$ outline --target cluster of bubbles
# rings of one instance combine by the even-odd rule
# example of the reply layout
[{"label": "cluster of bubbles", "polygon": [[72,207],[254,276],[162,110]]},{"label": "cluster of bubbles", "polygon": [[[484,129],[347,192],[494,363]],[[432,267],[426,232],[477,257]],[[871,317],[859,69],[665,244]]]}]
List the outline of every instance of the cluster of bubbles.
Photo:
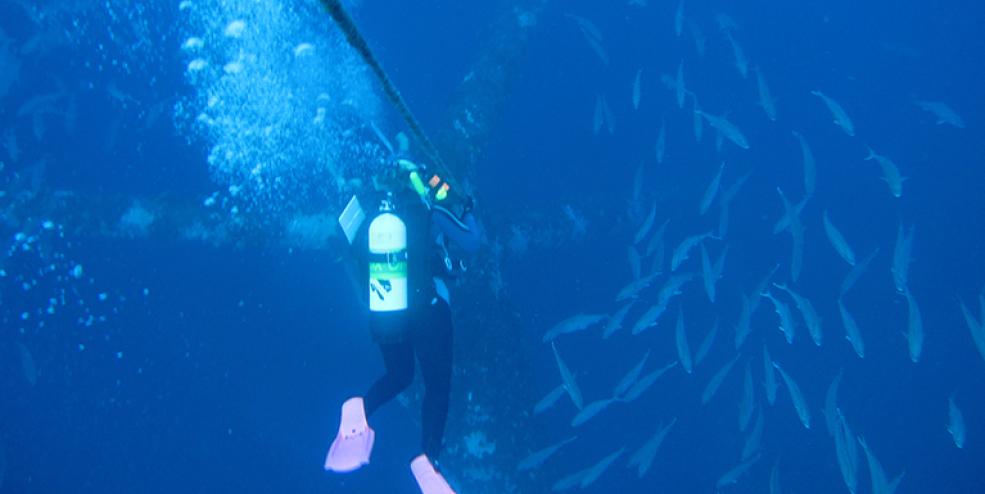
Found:
[{"label": "cluster of bubbles", "polygon": [[177,127],[192,143],[203,142],[209,150],[207,159],[211,174],[221,189],[205,200],[205,205],[225,208],[232,214],[248,211],[262,216],[318,212],[316,208],[337,208],[350,190],[359,186],[369,170],[388,158],[384,144],[372,137],[372,122],[379,120],[382,106],[368,71],[316,1],[286,2],[279,0],[199,0],[180,3],[185,33],[181,47],[185,60],[186,79],[193,91],[175,106]]},{"label": "cluster of bubbles", "polygon": [[[125,301],[124,297],[99,288],[96,281],[72,253],[78,251],[78,246],[68,238],[64,226],[49,220],[29,223],[33,226],[16,232],[6,238],[0,257],[0,316],[4,328],[15,333],[3,335],[19,341],[30,341],[49,331],[58,331],[58,327],[73,325],[79,328],[97,327],[108,322],[119,310],[118,304]],[[77,344],[80,351],[85,350],[85,342],[80,338]],[[23,354],[27,348],[18,343]]]}]

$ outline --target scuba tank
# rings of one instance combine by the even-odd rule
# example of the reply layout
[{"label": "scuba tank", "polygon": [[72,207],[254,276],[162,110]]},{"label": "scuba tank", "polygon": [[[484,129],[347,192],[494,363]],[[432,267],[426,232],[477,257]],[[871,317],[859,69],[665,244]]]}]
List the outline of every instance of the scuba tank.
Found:
[{"label": "scuba tank", "polygon": [[407,310],[409,289],[407,267],[407,230],[404,221],[394,213],[392,195],[388,194],[387,199],[383,200],[379,209],[379,214],[370,222],[368,234],[369,260],[368,266],[369,284],[369,308],[371,312],[390,312]]}]

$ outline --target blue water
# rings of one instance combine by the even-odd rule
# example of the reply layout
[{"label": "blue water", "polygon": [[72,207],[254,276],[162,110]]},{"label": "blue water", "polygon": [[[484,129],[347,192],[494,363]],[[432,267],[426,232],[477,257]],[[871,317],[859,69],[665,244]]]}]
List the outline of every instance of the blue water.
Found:
[{"label": "blue water", "polygon": [[[766,424],[757,462],[725,492],[765,492],[775,468],[784,492],[847,492],[822,411],[829,383],[843,371],[838,404],[854,434],[863,436],[891,480],[905,472],[897,492],[982,492],[985,361],[973,344],[959,300],[980,319],[978,299],[985,283],[984,122],[982,5],[971,1],[849,3],[687,2],[682,36],[674,36],[675,2],[547,2],[507,74],[504,98],[488,114],[490,129],[468,174],[486,228],[486,245],[456,296],[456,370],[443,469],[460,492],[541,492],[625,446],[625,452],[586,492],[715,492],[718,479],[738,463],[747,437],[737,426],[745,365],[752,369],[756,408]],[[343,400],[364,390],[383,370],[337,242],[321,240],[341,206],[387,155],[368,123],[389,137],[406,128],[315,2],[206,0],[143,5],[113,0],[94,5],[0,3],[0,249],[0,492],[417,492],[406,464],[419,451],[419,387],[383,408],[372,420],[378,438],[371,465],[351,475],[328,474],[320,468]],[[502,27],[501,16],[522,14],[512,2],[361,2],[350,2],[354,19],[427,131],[454,137],[448,106],[471,98],[456,91]],[[663,272],[631,309],[622,330],[602,341],[599,327],[561,337],[555,342],[588,402],[608,398],[619,379],[649,351],[646,373],[678,359],[673,326],[680,310],[693,352],[717,320],[720,332],[706,358],[688,375],[678,365],[633,403],[615,403],[575,431],[568,424],[577,411],[566,395],[543,414],[521,413],[561,382],[553,353],[540,339],[555,323],[578,313],[615,313],[615,294],[632,279],[626,248],[654,203],[657,227],[667,219]],[[723,188],[750,171],[750,179],[732,202],[727,235],[703,242],[714,259],[729,248],[715,304],[703,292],[698,248],[680,270],[697,274],[653,327],[633,337],[628,330],[656,299],[674,249],[686,237],[719,228],[719,206],[699,216],[700,197],[724,160]],[[823,345],[814,346],[789,296],[797,327],[793,344],[786,343],[769,300],[752,317],[752,333],[738,350],[732,343],[743,297],[777,264],[775,277],[812,301],[823,322]],[[803,133],[816,159],[817,189],[800,216],[805,228],[803,271],[791,281],[791,235],[771,233],[783,210],[777,187],[795,203],[805,195],[800,148],[790,131]],[[840,283],[850,269],[825,237],[822,213],[826,210],[860,258],[880,249],[868,270],[843,300],[865,336],[864,360],[846,342],[837,303]],[[925,338],[920,360],[912,363],[907,350],[907,300],[895,290],[890,267],[899,223],[915,229],[908,285],[921,310]],[[685,84],[708,114],[726,115],[750,141],[748,151],[725,141],[719,151],[707,122],[700,143],[694,138],[691,100],[680,110],[661,76],[673,79],[683,58]],[[801,387],[811,415],[810,429],[802,427],[782,381],[775,405],[765,403],[762,347]],[[625,464],[660,425],[677,420],[642,480]],[[901,198],[893,197],[865,146],[893,159],[906,179]],[[743,79],[715,16],[722,12],[737,21],[734,37],[754,69]],[[530,473],[515,470],[524,455],[574,435],[579,438]],[[963,117],[965,128],[938,124],[914,99],[943,101]],[[967,443],[957,449],[948,431],[948,398],[953,396],[967,424]],[[854,122],[855,137],[844,134],[812,89],[839,101]],[[598,26],[609,62],[603,65],[570,13]],[[761,70],[777,103],[775,123],[759,108],[755,70]],[[738,362],[709,404],[700,396],[712,374],[738,354]],[[593,113],[599,96],[612,108],[613,132],[593,132]],[[464,439],[476,432],[498,447],[489,457],[469,454]],[[860,452],[858,492],[871,492],[866,456]],[[657,164],[654,150],[662,121],[666,128],[666,156]],[[236,18],[249,21],[241,38],[222,33]],[[642,69],[640,109],[632,109],[632,82]],[[697,53],[691,23],[707,38],[706,53]],[[202,49],[181,48],[191,36],[205,40]],[[641,193],[634,196],[634,177],[642,166]],[[210,62],[201,72],[189,68],[199,58]]]}]

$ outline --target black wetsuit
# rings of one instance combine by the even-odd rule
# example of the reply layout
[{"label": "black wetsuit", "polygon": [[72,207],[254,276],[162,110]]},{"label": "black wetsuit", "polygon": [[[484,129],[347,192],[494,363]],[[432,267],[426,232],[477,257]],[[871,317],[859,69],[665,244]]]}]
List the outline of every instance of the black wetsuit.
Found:
[{"label": "black wetsuit", "polygon": [[422,407],[422,451],[434,462],[439,455],[449,406],[453,347],[453,328],[450,308],[447,301],[435,288],[434,278],[444,276],[443,257],[438,256],[439,249],[436,240],[439,235],[458,244],[467,252],[474,252],[478,247],[480,233],[474,217],[469,214],[464,222],[449,220],[450,215],[438,209],[428,210],[414,193],[405,193],[398,197],[397,213],[406,224],[408,237],[408,277],[410,290],[408,310],[384,313],[370,312],[370,331],[380,348],[387,372],[371,386],[364,398],[365,411],[368,417],[411,384],[415,373],[415,357],[420,364],[425,390]]},{"label": "black wetsuit", "polygon": [[439,299],[436,303],[405,314],[409,336],[403,341],[379,344],[387,372],[371,386],[364,399],[366,415],[370,416],[381,406],[392,399],[412,383],[415,371],[415,355],[420,364],[425,390],[422,406],[422,451],[434,462],[440,452],[449,403],[452,366],[453,330],[450,310],[445,300]]}]

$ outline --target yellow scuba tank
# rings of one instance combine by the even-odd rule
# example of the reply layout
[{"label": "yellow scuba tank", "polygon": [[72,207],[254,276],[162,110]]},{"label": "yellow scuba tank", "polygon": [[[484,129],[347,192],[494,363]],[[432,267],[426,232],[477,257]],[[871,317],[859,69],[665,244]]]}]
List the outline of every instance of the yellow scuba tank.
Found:
[{"label": "yellow scuba tank", "polygon": [[407,232],[405,222],[394,213],[393,203],[389,197],[380,206],[379,213],[369,225],[368,237],[369,259],[369,309],[373,312],[392,312],[408,309],[408,296],[409,292],[407,266]]}]

